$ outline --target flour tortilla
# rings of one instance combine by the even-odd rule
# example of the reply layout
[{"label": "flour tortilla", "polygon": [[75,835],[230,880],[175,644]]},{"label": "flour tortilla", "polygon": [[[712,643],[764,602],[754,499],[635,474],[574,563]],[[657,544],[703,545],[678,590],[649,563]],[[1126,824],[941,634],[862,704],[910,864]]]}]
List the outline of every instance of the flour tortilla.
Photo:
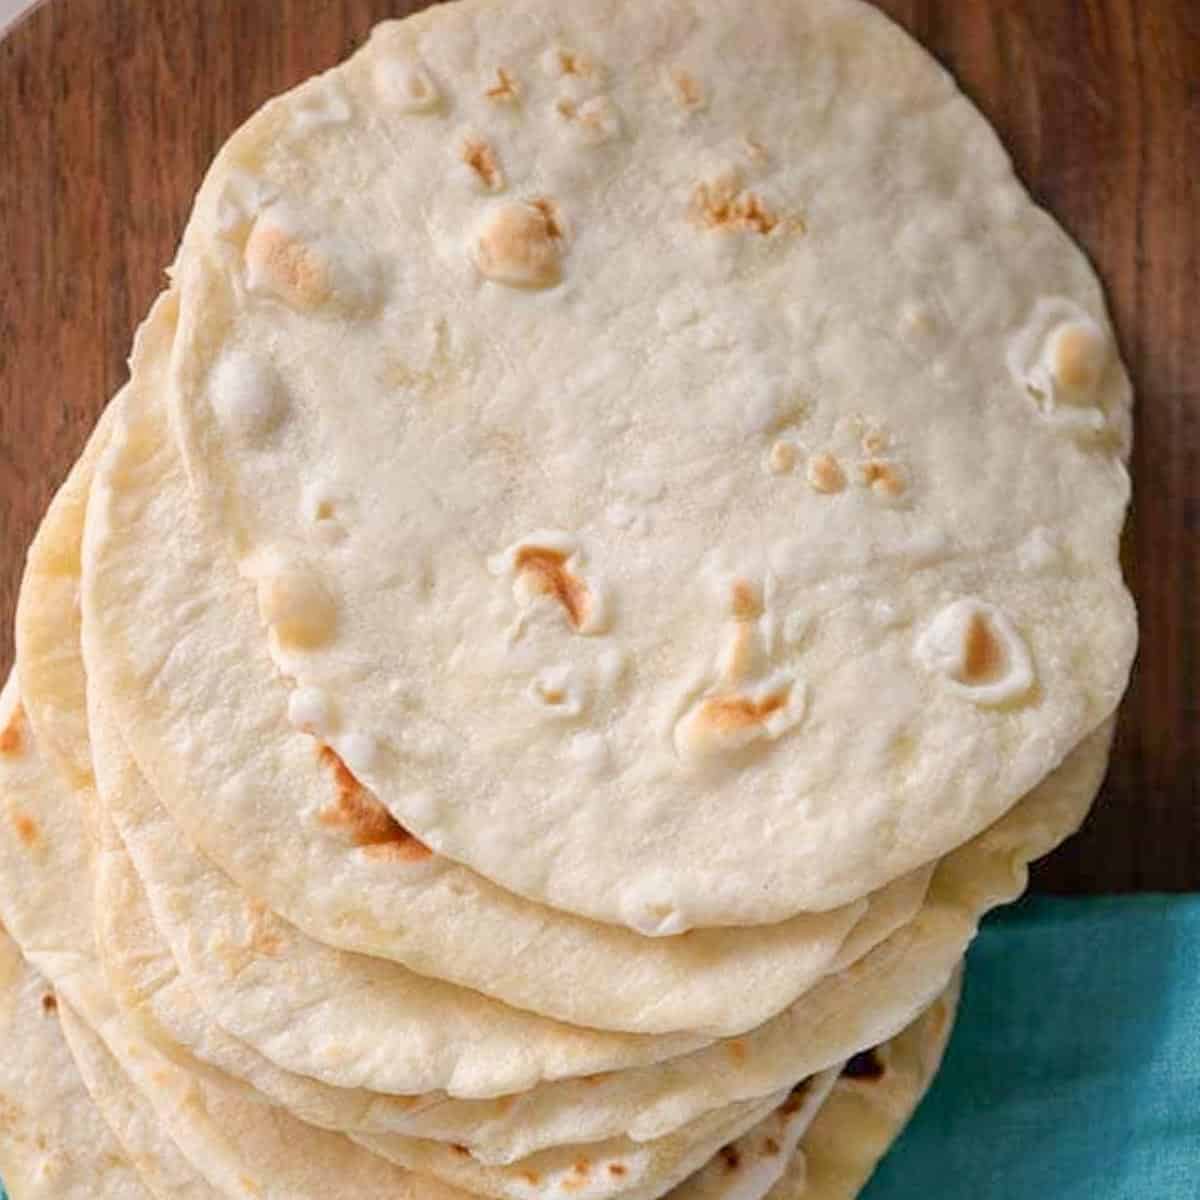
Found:
[{"label": "flour tortilla", "polygon": [[[440,856],[406,861],[379,857],[352,845],[340,830],[322,822],[338,786],[314,738],[291,727],[286,716],[292,689],[276,676],[258,639],[252,586],[240,578],[225,543],[196,508],[156,399],[155,380],[171,343],[170,296],[134,347],[134,380],[89,498],[83,585],[83,647],[89,676],[152,788],[190,841],[244,891],[325,944],[401,962],[416,972],[460,984],[524,1009],[582,1026],[658,1034],[685,1031],[705,1038],[752,1028],[780,1010],[831,970],[869,906],[861,899],[834,913],[801,916],[774,927],[697,931],[685,938],[651,939],[525,902]],[[854,943],[860,952],[888,933],[925,886],[920,871],[895,883]],[[404,1089],[449,1085],[487,1095],[489,1063],[476,1045],[462,1070],[477,1070],[480,1080],[425,1079]],[[315,768],[323,786],[319,805],[298,815],[292,803]],[[253,728],[262,772],[238,761],[230,741]],[[570,1065],[529,1063],[530,1070],[570,1075]],[[440,1026],[447,1026],[446,1000],[436,998]],[[403,1090],[395,1080],[376,1079],[373,1087]],[[249,812],[244,807],[256,780],[262,782]],[[381,1064],[402,1064],[380,1045]],[[331,963],[327,972],[340,979],[345,964]],[[109,799],[120,827],[119,797]],[[620,1048],[609,1065],[622,1066]]]},{"label": "flour tortilla", "polygon": [[[1112,712],[1126,684],[1137,631],[1116,555],[1126,507],[1130,393],[1096,279],[1083,255],[1023,190],[993,132],[931,56],[870,6],[853,0],[663,0],[647,7],[610,0],[465,0],[383,28],[347,63],[270,103],[229,141],[202,190],[178,262],[182,320],[172,362],[172,415],[196,500],[214,516],[263,599],[263,620],[220,637],[131,614],[149,661],[184,637],[197,657],[245,659],[246,686],[228,690],[229,702],[290,680],[305,690],[303,711],[403,826],[434,850],[535,901],[655,935],[721,924],[760,924],[849,903],[992,825]],[[204,797],[180,800],[208,815],[218,798],[230,836],[265,845],[323,804],[328,782],[314,761],[301,773],[271,761],[258,722],[236,725],[197,688],[172,732],[138,730],[137,756],[185,759]],[[347,909],[375,882],[338,873],[321,890]],[[221,769],[201,760],[194,734],[219,724]],[[172,683],[169,662],[119,703]],[[187,566],[198,605],[206,604],[207,564]],[[297,876],[306,856],[279,855],[267,869]]]},{"label": "flour tortilla", "polygon": [[48,983],[23,960],[15,944],[0,927],[0,1105],[0,1175],[14,1200],[145,1200],[149,1195],[129,1158],[93,1106],[64,1041],[57,1016],[57,997]]}]

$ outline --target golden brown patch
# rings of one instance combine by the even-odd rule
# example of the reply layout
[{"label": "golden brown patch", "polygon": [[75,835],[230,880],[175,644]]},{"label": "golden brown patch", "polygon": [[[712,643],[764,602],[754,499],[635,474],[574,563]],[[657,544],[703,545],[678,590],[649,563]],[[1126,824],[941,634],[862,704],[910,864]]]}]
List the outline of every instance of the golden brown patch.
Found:
[{"label": "golden brown patch", "polygon": [[461,1157],[470,1157],[470,1152],[466,1146],[458,1143],[453,1143],[451,1146],[451,1150],[457,1155]]},{"label": "golden brown patch", "polygon": [[807,474],[808,480],[813,489],[824,494],[833,494],[844,489],[846,480],[843,470],[835,457],[827,452],[815,455],[809,460]]},{"label": "golden brown patch", "polygon": [[461,159],[469,167],[488,190],[495,192],[502,190],[505,185],[504,176],[492,147],[484,140],[477,138],[466,138],[463,143],[460,152]]},{"label": "golden brown patch", "polygon": [[965,639],[962,682],[970,684],[980,684],[1002,673],[1004,668],[1004,649],[999,639],[995,637],[985,617],[978,613],[972,613],[967,625]]},{"label": "golden brown patch", "polygon": [[704,107],[706,99],[703,87],[695,77],[681,67],[673,67],[669,74],[672,94],[679,105],[686,110],[695,111]]},{"label": "golden brown patch", "polygon": [[564,76],[588,78],[598,73],[596,64],[585,54],[565,49],[560,49],[556,51],[559,73]]},{"label": "golden brown patch", "polygon": [[320,745],[318,752],[320,761],[332,771],[335,787],[335,802],[318,813],[319,822],[328,827],[345,830],[353,846],[362,848],[373,857],[397,861],[414,862],[430,857],[432,851],[393,818],[373,795],[363,787],[335,751],[327,745]]},{"label": "golden brown patch", "polygon": [[728,1171],[735,1171],[741,1164],[741,1158],[740,1153],[734,1144],[730,1144],[721,1148],[718,1153],[719,1156]]},{"label": "golden brown patch", "polygon": [[587,1086],[595,1086],[600,1084],[603,1080],[607,1078],[609,1073],[597,1073],[580,1077],[580,1081]]},{"label": "golden brown patch", "polygon": [[362,846],[364,856],[373,860],[412,863],[424,861],[432,856],[432,850],[415,836],[399,827],[404,834],[404,839]]},{"label": "golden brown patch", "polygon": [[753,621],[762,615],[762,605],[758,590],[750,582],[738,579],[734,582],[731,589],[731,611],[734,618],[739,621]]},{"label": "golden brown patch", "polygon": [[566,569],[567,554],[548,548],[535,546],[523,546],[516,553],[515,570],[535,592],[553,597],[563,608],[570,622],[575,628],[579,628],[587,617],[590,605],[590,597],[586,585]]},{"label": "golden brown patch", "polygon": [[756,193],[742,189],[740,180],[735,173],[729,173],[714,180],[697,184],[692,193],[690,211],[692,222],[706,229],[757,233],[764,236],[770,234],[779,224],[779,217],[770,210]]},{"label": "golden brown patch", "polygon": [[727,1043],[726,1048],[729,1057],[736,1063],[741,1063],[745,1061],[747,1054],[747,1048],[745,1042],[739,1039],[735,1039]]},{"label": "golden brown patch", "polygon": [[519,100],[521,91],[519,82],[503,67],[499,67],[496,72],[495,81],[484,93],[488,99],[498,103],[515,103]]},{"label": "golden brown patch", "polygon": [[626,1168],[623,1164],[617,1163],[612,1163],[608,1165],[608,1170],[611,1175],[616,1178],[624,1177],[628,1173]]},{"label": "golden brown patch", "polygon": [[292,303],[305,308],[315,307],[327,299],[330,291],[330,283],[325,263],[309,246],[274,226],[257,224],[246,245],[245,256],[248,265],[262,272]]},{"label": "golden brown patch", "polygon": [[585,1158],[579,1158],[573,1163],[572,1168],[573,1172],[578,1175],[585,1176],[589,1175],[591,1171],[591,1164],[589,1160]]},{"label": "golden brown patch", "polygon": [[877,492],[896,499],[905,492],[905,483],[903,477],[894,464],[883,460],[872,460],[860,465],[860,470],[863,482]]},{"label": "golden brown patch", "polygon": [[262,1187],[253,1179],[243,1174],[239,1179],[240,1184],[247,1194],[254,1197],[258,1197],[263,1195]]},{"label": "golden brown patch", "polygon": [[563,228],[556,208],[548,199],[542,198],[530,202],[508,204],[494,212],[481,232],[476,247],[476,263],[485,277],[510,286],[535,289],[551,287],[560,281],[562,272],[561,260]]},{"label": "golden brown patch", "polygon": [[11,817],[12,824],[19,839],[27,848],[33,848],[40,841],[40,830],[33,818],[22,812],[14,812]]},{"label": "golden brown patch", "polygon": [[540,1174],[535,1170],[526,1168],[519,1172],[519,1177],[534,1187],[539,1184],[541,1179]]},{"label": "golden brown patch", "polygon": [[787,692],[777,692],[758,701],[739,695],[711,697],[702,702],[698,715],[699,722],[709,730],[728,732],[744,729],[763,722],[775,712],[785,707],[787,702]]},{"label": "golden brown patch", "polygon": [[531,207],[541,214],[543,219],[546,233],[551,239],[561,239],[565,237],[565,226],[559,209],[555,202],[548,197],[537,197],[529,201]]},{"label": "golden brown patch", "polygon": [[43,1012],[48,1015],[57,1012],[58,1003],[56,995],[52,992],[46,992],[41,999],[41,1005]]},{"label": "golden brown patch", "polygon": [[23,730],[25,718],[23,706],[18,702],[14,707],[9,720],[4,729],[0,731],[0,754],[8,756],[17,756],[22,752],[24,745],[24,739]]},{"label": "golden brown patch", "polygon": [[781,1146],[777,1140],[771,1137],[767,1137],[764,1141],[763,1146],[764,1152],[768,1155],[773,1156],[779,1154],[781,1150]]}]

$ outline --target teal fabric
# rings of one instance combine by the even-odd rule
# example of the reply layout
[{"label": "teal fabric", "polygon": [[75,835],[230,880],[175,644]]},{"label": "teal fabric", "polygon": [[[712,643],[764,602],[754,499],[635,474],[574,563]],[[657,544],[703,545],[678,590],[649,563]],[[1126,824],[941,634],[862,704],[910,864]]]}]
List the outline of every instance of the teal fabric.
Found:
[{"label": "teal fabric", "polygon": [[917,1115],[866,1190],[863,1200],[1200,1200],[1200,897],[1141,897],[1079,900],[1031,899],[989,919],[970,953],[962,1008],[942,1073]]},{"label": "teal fabric", "polygon": [[865,1200],[1200,1200],[1200,897],[1139,896],[1080,900],[1032,899],[989,919],[970,953],[960,1017],[940,1076],[916,1116],[863,1195]]}]

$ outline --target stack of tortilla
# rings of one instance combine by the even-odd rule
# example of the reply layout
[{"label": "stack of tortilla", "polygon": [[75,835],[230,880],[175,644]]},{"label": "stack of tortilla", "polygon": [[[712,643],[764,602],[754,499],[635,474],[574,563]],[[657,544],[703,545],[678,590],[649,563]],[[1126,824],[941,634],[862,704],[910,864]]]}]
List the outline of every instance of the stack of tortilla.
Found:
[{"label": "stack of tortilla", "polygon": [[1022,893],[1030,864],[1077,828],[1097,791],[1137,635],[1116,552],[1127,502],[1131,396],[1097,282],[1083,255],[1022,190],[995,135],[934,61],[871,7],[849,0],[466,0],[380,27],[349,61],[266,105],[221,150],[200,191],[167,287],[136,336],[129,383],[107,409],[31,545],[17,616],[17,663],[0,705],[0,1170],[13,1196],[585,1200],[822,1200],[855,1196],[931,1080],[952,1026],[962,957],[985,911]]}]

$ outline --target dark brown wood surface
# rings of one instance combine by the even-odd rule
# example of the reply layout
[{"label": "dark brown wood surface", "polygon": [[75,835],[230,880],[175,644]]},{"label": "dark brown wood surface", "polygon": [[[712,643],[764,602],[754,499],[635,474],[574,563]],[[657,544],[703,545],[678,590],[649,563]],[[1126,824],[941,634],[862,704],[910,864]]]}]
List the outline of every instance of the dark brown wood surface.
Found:
[{"label": "dark brown wood surface", "polygon": [[[1127,536],[1127,568],[1141,611],[1142,646],[1104,796],[1083,833],[1038,872],[1039,887],[1067,891],[1200,888],[1200,405],[1200,3],[1195,0],[880,0],[948,67],[998,128],[1031,190],[1090,252],[1104,280],[1139,398],[1134,464],[1136,501]],[[269,96],[334,63],[359,44],[374,21],[421,6],[385,0],[47,0],[0,42],[0,665],[11,658],[11,617],[24,548],[107,397],[120,385],[132,332],[159,288],[203,170],[225,137]]]}]

